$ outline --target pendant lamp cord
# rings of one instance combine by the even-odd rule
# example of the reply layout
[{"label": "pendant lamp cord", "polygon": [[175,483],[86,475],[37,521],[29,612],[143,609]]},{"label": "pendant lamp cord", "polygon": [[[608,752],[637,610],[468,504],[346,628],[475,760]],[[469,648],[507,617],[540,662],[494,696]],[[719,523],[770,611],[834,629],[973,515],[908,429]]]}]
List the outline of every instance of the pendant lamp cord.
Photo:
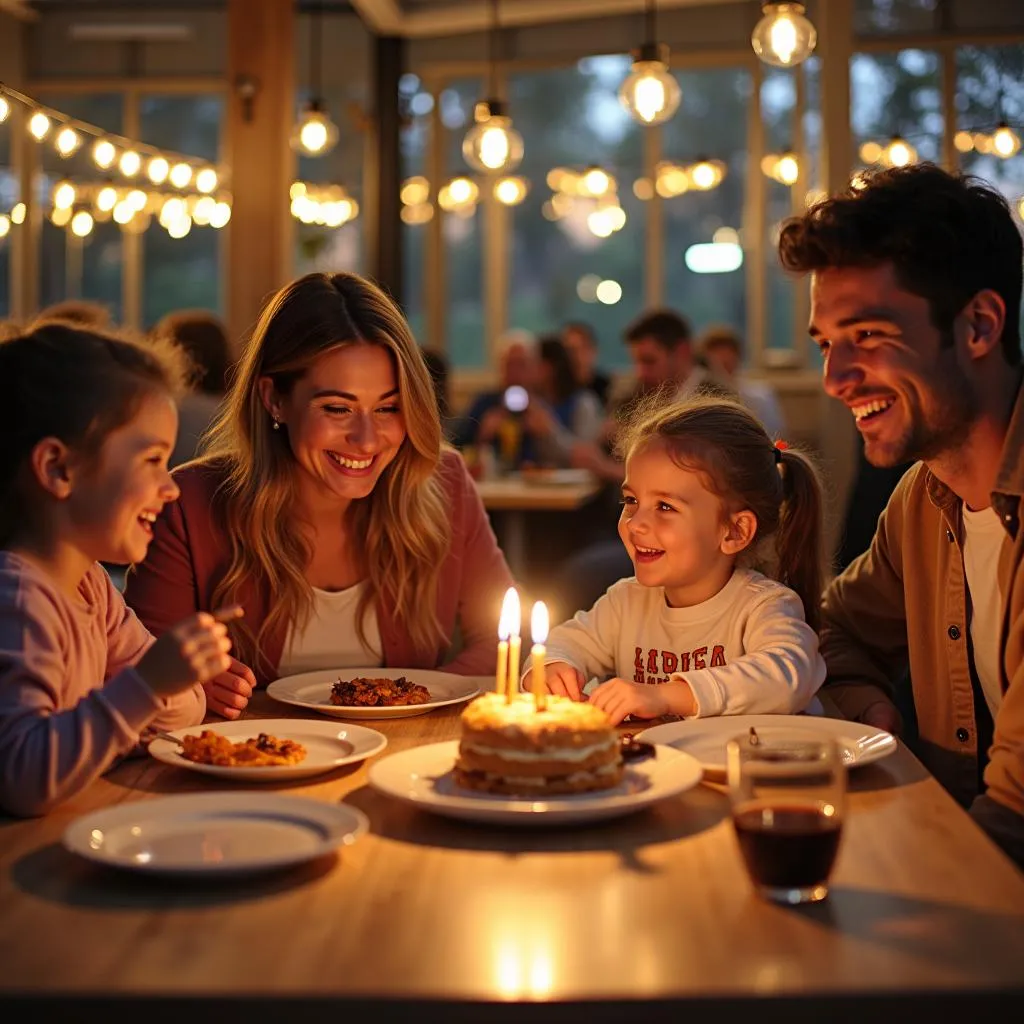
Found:
[{"label": "pendant lamp cord", "polygon": [[489,98],[498,99],[498,63],[500,58],[499,47],[500,38],[499,17],[499,0],[491,0],[491,27],[489,41]]}]

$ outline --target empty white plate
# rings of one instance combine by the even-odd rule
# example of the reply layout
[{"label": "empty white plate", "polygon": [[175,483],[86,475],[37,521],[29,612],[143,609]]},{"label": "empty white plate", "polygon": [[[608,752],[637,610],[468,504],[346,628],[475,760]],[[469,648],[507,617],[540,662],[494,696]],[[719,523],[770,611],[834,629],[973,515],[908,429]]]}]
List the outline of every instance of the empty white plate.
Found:
[{"label": "empty white plate", "polygon": [[91,812],[71,822],[62,839],[68,850],[97,863],[139,872],[186,875],[243,874],[297,865],[353,843],[368,830],[368,820],[358,809],[339,803],[331,804],[303,798],[250,792],[178,795],[137,801]]},{"label": "empty white plate", "polygon": [[892,753],[897,747],[897,741],[891,734],[871,726],[845,720],[806,715],[747,715],[685,720],[652,727],[637,734],[637,738],[656,744],[665,744],[692,755],[699,761],[707,772],[724,775],[726,768],[726,745],[731,738],[747,734],[752,726],[759,734],[770,735],[772,730],[783,731],[788,735],[799,734],[809,738],[831,738],[838,744],[843,762],[850,768],[874,762]]},{"label": "empty white plate", "polygon": [[301,719],[247,719],[239,721],[207,724],[173,731],[168,734],[177,738],[187,735],[198,735],[205,730],[222,735],[236,743],[265,733],[280,739],[291,739],[306,747],[306,757],[296,764],[286,765],[235,767],[198,763],[183,757],[180,747],[168,740],[158,738],[151,741],[148,748],[151,755],[161,761],[179,767],[238,781],[278,782],[294,780],[327,772],[341,766],[363,760],[385,749],[388,741],[384,735],[370,728]]},{"label": "empty white plate", "polygon": [[516,825],[541,826],[591,822],[622,816],[683,792],[698,784],[702,777],[701,767],[692,757],[668,747],[657,747],[654,758],[627,764],[623,780],[615,787],[606,790],[534,800],[472,791],[455,785],[452,770],[458,755],[459,741],[450,741],[417,747],[394,754],[374,764],[369,770],[369,783],[376,789],[399,800],[446,817],[481,822]]},{"label": "empty white plate", "polygon": [[[290,705],[314,710],[327,716],[356,719],[376,719],[409,717],[426,713],[438,708],[467,701],[478,695],[482,689],[494,689],[494,677],[470,677],[430,670],[397,668],[363,668],[315,671],[281,678],[271,683],[267,689],[268,695],[274,699]],[[432,700],[422,704],[385,707],[371,706],[335,705],[330,702],[331,687],[339,678],[352,679],[357,677],[397,679],[402,676],[428,689]]]}]

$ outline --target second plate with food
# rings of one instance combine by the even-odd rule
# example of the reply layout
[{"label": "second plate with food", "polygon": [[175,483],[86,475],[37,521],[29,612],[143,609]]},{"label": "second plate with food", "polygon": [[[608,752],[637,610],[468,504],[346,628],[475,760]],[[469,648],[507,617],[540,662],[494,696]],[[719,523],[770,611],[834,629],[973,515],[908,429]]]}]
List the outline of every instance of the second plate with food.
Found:
[{"label": "second plate with food", "polygon": [[287,740],[302,746],[304,753],[300,758],[296,751],[294,763],[259,765],[245,764],[245,750],[238,764],[212,764],[185,758],[182,745],[160,737],[151,741],[148,748],[151,755],[164,763],[236,781],[273,783],[298,779],[328,772],[342,766],[359,762],[384,750],[387,745],[386,737],[375,730],[365,727],[302,719],[248,719],[233,722],[213,723],[177,730],[166,734],[180,741],[185,735],[197,737],[206,730],[235,744],[258,740],[261,733],[277,741]]},{"label": "second plate with food", "polygon": [[836,741],[844,764],[851,768],[874,762],[892,753],[897,747],[897,742],[891,734],[861,723],[809,715],[747,715],[684,720],[648,728],[637,734],[637,738],[656,744],[666,744],[695,757],[710,775],[724,776],[726,768],[726,745],[731,738],[746,734],[752,729],[769,736],[773,731],[804,736],[809,739],[831,738]]},{"label": "second plate with food", "polygon": [[372,787],[400,801],[445,817],[494,824],[535,827],[590,823],[620,817],[640,810],[666,798],[676,796],[697,785],[702,777],[701,766],[690,756],[664,746],[655,746],[654,758],[627,765],[623,779],[618,785],[607,790],[535,799],[496,795],[462,788],[456,783],[453,770],[458,756],[459,741],[449,741],[416,747],[393,754],[374,764],[369,771],[369,782]]},{"label": "second plate with food", "polygon": [[[377,719],[407,717],[423,714],[441,707],[468,701],[485,689],[494,687],[494,677],[470,677],[430,670],[374,667],[315,671],[281,678],[271,683],[266,690],[269,696],[283,703],[316,711],[327,716],[354,719]],[[363,688],[369,697],[373,689],[372,680],[396,681],[402,679],[425,688],[430,698],[425,702],[387,705],[371,704],[336,704],[331,702],[332,688],[339,680],[350,681],[355,679],[370,680]]]}]

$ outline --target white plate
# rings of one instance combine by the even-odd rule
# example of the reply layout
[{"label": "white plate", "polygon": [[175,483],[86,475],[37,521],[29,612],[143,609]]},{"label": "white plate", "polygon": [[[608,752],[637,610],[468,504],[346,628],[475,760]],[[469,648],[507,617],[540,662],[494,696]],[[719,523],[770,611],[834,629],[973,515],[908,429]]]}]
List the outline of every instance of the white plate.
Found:
[{"label": "white plate", "polygon": [[385,749],[388,741],[383,734],[365,727],[299,719],[248,719],[239,721],[207,724],[173,731],[168,734],[178,738],[188,735],[198,735],[206,729],[238,742],[266,733],[280,739],[289,739],[300,743],[307,749],[306,757],[295,765],[235,767],[197,763],[183,757],[179,747],[168,740],[158,738],[151,741],[148,748],[151,755],[161,761],[179,767],[238,781],[277,782],[302,778],[327,772],[341,766],[363,760]]},{"label": "white plate", "polygon": [[657,747],[654,758],[627,764],[623,781],[616,787],[603,791],[552,797],[544,801],[475,792],[456,786],[452,772],[458,753],[458,740],[417,747],[391,755],[374,764],[368,773],[371,786],[392,797],[443,816],[479,822],[536,826],[591,822],[622,816],[688,790],[701,781],[702,769],[696,760],[669,747]]},{"label": "white plate", "polygon": [[839,746],[843,761],[849,767],[856,767],[876,761],[892,753],[897,747],[897,742],[891,734],[864,724],[839,719],[801,715],[747,715],[685,720],[652,727],[637,734],[637,738],[656,744],[665,744],[694,756],[708,772],[724,774],[726,769],[726,744],[731,738],[748,733],[751,727],[767,737],[774,730],[779,732],[805,734],[809,739],[826,737],[834,739]]},{"label": "white plate", "polygon": [[[494,689],[494,677],[469,677],[429,670],[396,668],[362,668],[315,671],[281,678],[271,683],[266,690],[269,696],[286,704],[314,710],[327,716],[356,719],[377,719],[410,717],[426,713],[441,707],[467,701],[478,695],[482,689]],[[330,703],[331,686],[340,678],[349,679],[357,677],[379,678],[386,677],[394,679],[402,676],[428,689],[432,699],[424,704],[387,707],[341,706]]]},{"label": "white plate", "polygon": [[298,797],[252,793],[213,793],[180,795],[136,801],[88,813],[69,824],[62,839],[67,849],[88,859],[106,865],[146,873],[187,875],[244,874],[296,865],[323,855],[341,846],[350,845],[368,830],[367,817],[357,809],[340,803],[331,804]]}]

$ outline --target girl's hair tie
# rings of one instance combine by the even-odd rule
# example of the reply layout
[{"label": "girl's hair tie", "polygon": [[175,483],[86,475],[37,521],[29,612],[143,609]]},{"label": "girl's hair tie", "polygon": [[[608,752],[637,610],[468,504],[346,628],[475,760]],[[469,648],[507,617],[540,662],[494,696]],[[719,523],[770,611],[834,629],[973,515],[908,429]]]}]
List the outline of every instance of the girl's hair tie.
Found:
[{"label": "girl's hair tie", "polygon": [[781,439],[775,441],[773,446],[774,458],[777,465],[782,462],[782,452],[789,447],[788,443]]}]

